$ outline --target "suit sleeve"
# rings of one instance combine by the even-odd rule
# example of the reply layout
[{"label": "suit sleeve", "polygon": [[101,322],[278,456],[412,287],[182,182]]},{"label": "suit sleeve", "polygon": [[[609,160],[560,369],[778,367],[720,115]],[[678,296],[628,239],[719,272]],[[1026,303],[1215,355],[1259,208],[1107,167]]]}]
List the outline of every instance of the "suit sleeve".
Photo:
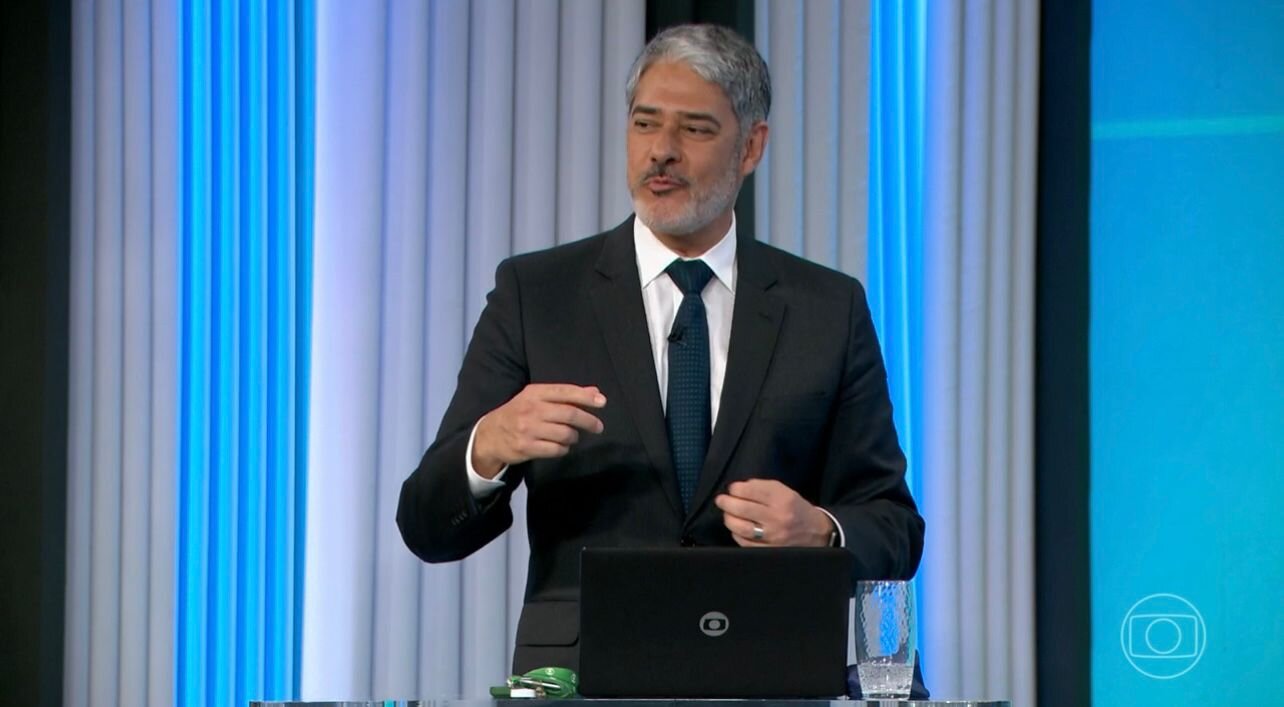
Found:
[{"label": "suit sleeve", "polygon": [[418,557],[428,562],[443,562],[461,559],[480,549],[511,526],[513,517],[509,504],[512,494],[523,477],[524,465],[510,467],[504,477],[504,488],[483,499],[474,499],[468,484],[465,455],[472,430],[480,418],[509,400],[524,388],[530,379],[523,344],[520,290],[515,265],[507,259],[496,270],[496,286],[489,296],[465,355],[454,396],[445,412],[436,438],[417,467],[403,483],[395,518],[405,543]]},{"label": "suit sleeve", "polygon": [[906,461],[897,438],[882,356],[863,291],[858,284],[853,289],[847,347],[840,393],[836,405],[829,446],[824,457],[819,504],[835,516],[844,531],[847,549],[853,554],[855,579],[911,579],[921,559],[925,526],[905,482]]}]

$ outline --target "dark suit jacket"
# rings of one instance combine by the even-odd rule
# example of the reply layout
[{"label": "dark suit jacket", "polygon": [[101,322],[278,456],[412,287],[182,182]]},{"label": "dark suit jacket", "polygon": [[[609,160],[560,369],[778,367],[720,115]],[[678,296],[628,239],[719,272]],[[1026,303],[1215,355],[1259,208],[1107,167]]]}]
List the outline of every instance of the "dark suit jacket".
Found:
[{"label": "dark suit jacket", "polygon": [[[519,483],[526,483],[530,555],[524,607],[517,632],[514,671],[549,665],[578,666],[579,553],[584,546],[733,545],[713,498],[733,481],[755,478],[778,479],[833,514],[843,527],[856,578],[911,578],[921,557],[924,526],[904,481],[905,461],[894,430],[883,362],[862,289],[856,280],[742,236],[737,246],[738,272],[729,351],[720,411],[690,513],[683,513],[672,462],[642,301],[630,218],[615,229],[580,241],[503,261],[466,354],[456,389],[435,441],[402,488],[396,520],[407,546],[428,563],[462,559],[488,543],[511,525],[510,495]],[[605,425],[602,435],[584,434],[566,457],[518,464],[506,471],[505,489],[479,503],[473,499],[466,480],[465,453],[471,430],[480,417],[507,401],[529,383],[597,385],[609,401],[597,414]]]}]

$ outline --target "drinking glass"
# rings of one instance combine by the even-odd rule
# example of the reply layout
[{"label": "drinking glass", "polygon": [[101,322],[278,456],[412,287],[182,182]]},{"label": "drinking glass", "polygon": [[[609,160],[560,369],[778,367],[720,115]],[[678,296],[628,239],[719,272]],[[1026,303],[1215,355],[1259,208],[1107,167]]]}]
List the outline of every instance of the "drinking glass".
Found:
[{"label": "drinking glass", "polygon": [[855,641],[858,674],[864,699],[905,699],[909,696],[913,678],[915,647],[915,627],[913,593],[912,585],[905,581],[862,581],[857,584],[856,602]]}]

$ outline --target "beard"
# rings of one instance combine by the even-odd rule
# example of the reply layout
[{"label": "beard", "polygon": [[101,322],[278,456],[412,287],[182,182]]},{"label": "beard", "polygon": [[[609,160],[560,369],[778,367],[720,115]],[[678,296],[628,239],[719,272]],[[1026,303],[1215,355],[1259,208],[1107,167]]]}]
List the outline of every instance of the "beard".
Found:
[{"label": "beard", "polygon": [[[693,185],[690,180],[674,172],[667,165],[658,165],[649,170],[632,185],[630,191],[635,211],[644,224],[654,231],[677,236],[688,235],[706,226],[727,210],[733,206],[740,186],[739,166],[741,155],[738,149],[724,171],[711,183]],[[663,176],[678,182],[688,191],[689,199],[681,204],[648,203],[638,197],[638,192],[646,187],[646,180],[659,176]]]}]

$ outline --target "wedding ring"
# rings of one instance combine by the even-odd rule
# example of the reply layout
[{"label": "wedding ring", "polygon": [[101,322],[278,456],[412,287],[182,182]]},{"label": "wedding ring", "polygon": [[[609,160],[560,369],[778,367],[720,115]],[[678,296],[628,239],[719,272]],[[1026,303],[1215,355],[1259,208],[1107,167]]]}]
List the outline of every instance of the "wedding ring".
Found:
[{"label": "wedding ring", "polygon": [[765,532],[761,526],[755,524],[752,528],[752,536],[753,540],[758,541],[763,540]]}]

